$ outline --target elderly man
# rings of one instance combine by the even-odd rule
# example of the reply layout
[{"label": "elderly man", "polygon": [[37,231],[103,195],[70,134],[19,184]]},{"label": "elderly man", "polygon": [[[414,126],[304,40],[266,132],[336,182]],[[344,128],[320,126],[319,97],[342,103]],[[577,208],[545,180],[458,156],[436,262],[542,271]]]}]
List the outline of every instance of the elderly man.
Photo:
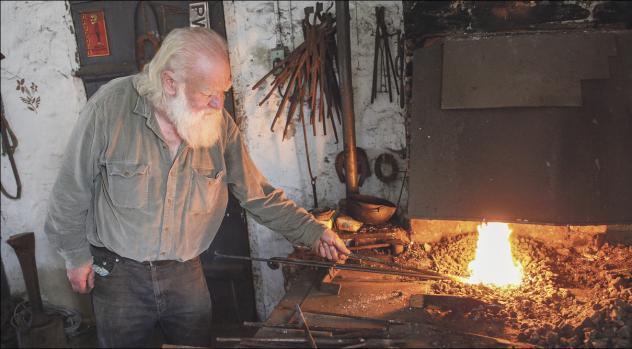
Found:
[{"label": "elderly man", "polygon": [[340,238],[266,181],[249,156],[238,128],[223,107],[224,94],[231,86],[230,69],[225,41],[214,32],[204,29],[183,28],[174,30],[166,37],[156,55],[140,74],[114,80],[103,86],[87,103],[78,120],[67,148],[61,169],[52,191],[45,227],[49,239],[66,261],[67,275],[74,291],[92,294],[99,344],[104,347],[132,347],[149,345],[154,327],[158,324],[168,342],[185,345],[208,345],[211,309],[210,298],[199,257],[210,245],[223,218],[229,190],[238,198],[243,208],[258,222],[280,233],[293,243],[311,246],[320,256],[335,260],[344,259],[349,252]]}]

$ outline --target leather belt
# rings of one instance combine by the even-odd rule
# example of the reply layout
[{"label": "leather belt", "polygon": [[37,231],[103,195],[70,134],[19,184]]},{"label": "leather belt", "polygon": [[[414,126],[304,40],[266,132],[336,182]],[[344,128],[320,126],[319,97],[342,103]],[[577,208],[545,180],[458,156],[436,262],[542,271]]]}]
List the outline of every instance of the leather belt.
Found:
[{"label": "leather belt", "polygon": [[95,250],[96,252],[113,258],[117,260],[128,262],[141,264],[147,266],[165,266],[170,265],[176,263],[181,263],[180,261],[174,260],[166,260],[146,261],[140,262],[129,258],[123,257],[103,247],[98,247],[91,244],[91,248]]}]

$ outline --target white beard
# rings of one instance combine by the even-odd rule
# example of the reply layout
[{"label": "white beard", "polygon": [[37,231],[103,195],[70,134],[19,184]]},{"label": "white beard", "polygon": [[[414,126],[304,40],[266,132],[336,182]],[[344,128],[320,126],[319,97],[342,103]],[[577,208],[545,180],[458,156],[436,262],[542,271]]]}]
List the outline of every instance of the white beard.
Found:
[{"label": "white beard", "polygon": [[183,91],[178,91],[178,95],[173,100],[166,103],[166,114],[175,127],[177,132],[181,138],[193,148],[208,148],[215,144],[218,140],[223,119],[222,111],[215,109],[196,112],[191,111]]}]

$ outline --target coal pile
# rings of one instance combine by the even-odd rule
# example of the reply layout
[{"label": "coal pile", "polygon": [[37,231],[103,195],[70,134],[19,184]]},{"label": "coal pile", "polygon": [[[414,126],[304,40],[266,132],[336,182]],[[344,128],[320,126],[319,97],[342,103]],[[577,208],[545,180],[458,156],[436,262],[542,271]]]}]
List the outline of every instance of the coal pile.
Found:
[{"label": "coal pile", "polygon": [[[523,265],[524,275],[523,283],[518,287],[511,288],[465,284],[449,280],[432,283],[431,291],[435,293],[469,297],[483,301],[484,305],[465,310],[458,315],[463,328],[474,330],[479,329],[487,334],[511,339],[520,342],[549,347],[623,348],[632,346],[632,246],[603,244],[597,237],[587,246],[579,248],[551,248],[540,242],[526,237],[511,237],[513,256]],[[477,238],[475,232],[446,238],[434,245],[426,244],[414,245],[403,255],[395,259],[401,264],[417,267],[429,267],[440,272],[468,277],[468,263],[474,259]],[[449,320],[451,324],[459,321],[454,318],[447,319],[445,313],[438,313],[435,320],[439,323]]]}]

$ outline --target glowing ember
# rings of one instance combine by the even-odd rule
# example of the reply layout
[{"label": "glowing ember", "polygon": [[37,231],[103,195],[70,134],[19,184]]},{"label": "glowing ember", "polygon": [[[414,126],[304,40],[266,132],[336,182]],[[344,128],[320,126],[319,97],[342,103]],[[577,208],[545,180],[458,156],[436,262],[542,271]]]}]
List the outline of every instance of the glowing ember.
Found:
[{"label": "glowing ember", "polygon": [[491,284],[497,286],[518,286],[522,281],[523,273],[522,266],[514,261],[512,257],[511,248],[509,238],[511,231],[507,223],[484,223],[478,226],[479,233],[475,259],[469,264],[470,276],[466,282],[474,284],[478,283]]}]

